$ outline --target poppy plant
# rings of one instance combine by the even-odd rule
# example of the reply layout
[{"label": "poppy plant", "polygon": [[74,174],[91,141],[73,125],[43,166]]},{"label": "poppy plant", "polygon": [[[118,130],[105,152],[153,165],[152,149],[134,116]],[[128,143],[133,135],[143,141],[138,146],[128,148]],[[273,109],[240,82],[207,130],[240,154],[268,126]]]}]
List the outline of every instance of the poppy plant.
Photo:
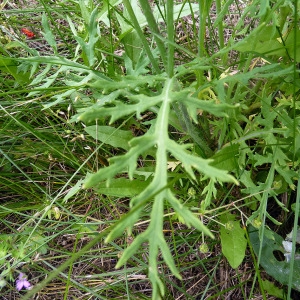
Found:
[{"label": "poppy plant", "polygon": [[31,31],[25,28],[23,28],[22,27],[21,32],[27,36],[27,38],[31,39],[31,38],[35,37],[35,34]]}]

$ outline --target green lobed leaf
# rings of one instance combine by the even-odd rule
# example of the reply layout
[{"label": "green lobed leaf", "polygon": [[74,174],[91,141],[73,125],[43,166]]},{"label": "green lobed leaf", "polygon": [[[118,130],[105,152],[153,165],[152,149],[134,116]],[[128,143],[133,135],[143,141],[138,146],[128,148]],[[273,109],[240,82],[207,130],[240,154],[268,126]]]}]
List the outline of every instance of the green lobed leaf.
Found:
[{"label": "green lobed leaf", "polygon": [[185,145],[180,145],[175,142],[171,140],[168,140],[168,149],[178,160],[182,162],[183,166],[190,176],[195,180],[195,175],[192,169],[193,168],[206,175],[211,178],[215,178],[221,181],[229,181],[238,184],[237,180],[232,176],[227,173],[228,172],[214,167],[209,164],[213,160],[204,159],[191,154],[187,151]]},{"label": "green lobed leaf", "polygon": [[197,123],[197,115],[200,109],[201,110],[206,111],[217,116],[229,117],[227,116],[229,115],[225,112],[229,109],[233,109],[239,106],[234,106],[224,103],[218,103],[214,100],[201,100],[196,97],[191,96],[191,91],[188,89],[182,91],[172,94],[172,100],[174,101],[178,101],[185,105],[186,106],[189,113],[193,120]]},{"label": "green lobed leaf", "polygon": [[133,178],[133,174],[136,169],[136,163],[138,156],[142,153],[144,153],[154,145],[155,141],[152,136],[143,135],[144,136],[133,139],[134,143],[133,147],[124,155],[111,158],[110,160],[111,164],[110,166],[99,170],[96,174],[89,174],[84,181],[83,188],[90,188],[96,185],[100,182],[104,180],[108,180],[108,186],[109,184],[109,180],[113,178],[117,173],[128,172],[130,180]]},{"label": "green lobed leaf", "polygon": [[43,14],[42,19],[42,23],[44,31],[43,35],[48,44],[50,45],[56,55],[57,53],[57,46],[54,35],[53,34],[50,28],[46,14]]},{"label": "green lobed leaf", "polygon": [[[110,124],[119,119],[130,114],[135,113],[140,120],[141,116],[141,113],[148,109],[153,105],[157,104],[161,101],[160,97],[155,98],[157,99],[153,99],[149,102],[143,101],[145,102],[138,102],[137,104],[133,104],[129,105],[124,103],[120,101],[113,101],[114,107],[94,107],[84,112],[77,117],[77,120],[86,122],[90,122],[98,119],[102,117],[110,117]],[[141,96],[140,99],[144,98],[146,96]]]},{"label": "green lobed leaf", "polygon": [[99,39],[100,35],[100,31],[98,22],[96,22],[96,18],[98,13],[98,8],[95,8],[92,12],[89,17],[89,22],[86,27],[87,27],[88,37],[88,41],[86,42],[82,37],[78,36],[78,35],[71,19],[67,15],[68,22],[76,40],[81,47],[82,51],[82,55],[84,60],[89,67],[91,67],[95,62],[97,58],[96,59],[95,52],[95,45]]}]

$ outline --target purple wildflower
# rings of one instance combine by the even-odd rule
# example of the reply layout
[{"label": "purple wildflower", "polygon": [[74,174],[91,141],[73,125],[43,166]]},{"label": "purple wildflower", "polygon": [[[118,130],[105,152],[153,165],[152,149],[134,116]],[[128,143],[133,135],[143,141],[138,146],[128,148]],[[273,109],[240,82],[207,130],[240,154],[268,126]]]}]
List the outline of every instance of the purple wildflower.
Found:
[{"label": "purple wildflower", "polygon": [[22,288],[28,289],[31,285],[29,281],[27,281],[27,277],[24,273],[20,273],[18,279],[16,281],[16,288],[19,292]]}]

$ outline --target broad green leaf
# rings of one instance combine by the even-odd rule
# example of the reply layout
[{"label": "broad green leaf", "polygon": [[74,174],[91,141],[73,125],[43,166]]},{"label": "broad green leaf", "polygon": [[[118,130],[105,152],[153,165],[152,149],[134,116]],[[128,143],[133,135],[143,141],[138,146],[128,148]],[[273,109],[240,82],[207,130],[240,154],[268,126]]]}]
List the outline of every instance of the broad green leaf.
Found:
[{"label": "broad green leaf", "polygon": [[[283,257],[284,249],[282,244],[283,238],[274,232],[265,228],[265,234],[262,238],[262,241],[260,241],[259,236],[259,231],[252,226],[249,226],[249,236],[251,244],[256,255],[258,256],[261,246],[261,252],[260,265],[264,268],[266,272],[276,280],[285,285],[289,284],[290,264],[284,260],[279,260],[275,257],[274,252],[277,251],[281,252]],[[292,287],[300,292],[300,260],[295,260],[294,262]],[[269,236],[271,232],[273,238],[272,240]]]},{"label": "broad green leaf", "polygon": [[[138,61],[143,49],[143,46],[141,41],[136,31],[132,31],[132,32],[127,33],[122,40],[124,45],[125,51],[125,53],[131,61],[132,63],[134,69],[135,67],[135,66]],[[147,57],[146,55],[143,57]]]},{"label": "broad green leaf", "polygon": [[222,170],[232,171],[236,169],[237,169],[238,165],[237,158],[238,160],[239,150],[239,144],[231,144],[233,145],[226,146],[223,148],[210,158],[214,160],[209,164],[217,168],[224,169]]},{"label": "broad green leaf", "polygon": [[[297,29],[293,29],[289,34],[285,42],[285,47],[286,47],[290,57],[291,57],[296,60],[296,62],[300,63],[300,31],[297,27]],[[296,36],[294,36],[294,30],[296,30]],[[296,50],[295,52],[295,48],[296,46]],[[296,58],[295,56],[296,53]]]},{"label": "broad green leaf", "polygon": [[221,243],[222,247],[222,252],[227,259],[229,263],[232,268],[237,268],[242,262],[245,256],[245,252],[247,244],[247,241],[245,237],[245,232],[240,226],[240,222],[235,220],[235,216],[228,213],[228,214],[224,215],[220,218],[221,222],[226,226],[224,227],[222,226],[220,230]]},{"label": "broad green leaf", "polygon": [[129,150],[129,143],[128,143],[133,137],[132,132],[118,129],[115,128],[110,126],[102,126],[95,125],[91,126],[85,127],[85,131],[95,139],[106,144],[108,144],[112,146],[112,147],[126,149],[124,150]]},{"label": "broad green leaf", "polygon": [[[294,50],[296,45],[296,61],[299,62],[300,60],[300,52],[299,48],[300,38],[300,31],[297,29],[290,30],[287,37],[283,36],[282,39],[275,25],[265,25],[252,32],[250,35],[244,38],[242,42],[238,43],[234,49],[243,52],[254,52],[259,54],[268,55],[279,57],[290,57],[294,58]],[[294,30],[296,30],[296,39],[297,43],[295,44]]]},{"label": "broad green leaf", "polygon": [[99,194],[110,195],[108,196],[125,197],[132,197],[140,193],[144,190],[145,190],[148,185],[150,181],[143,181],[136,179],[131,180],[124,178],[119,178],[115,179],[111,179],[109,187],[107,187],[106,182],[102,182],[97,186],[97,190]]}]

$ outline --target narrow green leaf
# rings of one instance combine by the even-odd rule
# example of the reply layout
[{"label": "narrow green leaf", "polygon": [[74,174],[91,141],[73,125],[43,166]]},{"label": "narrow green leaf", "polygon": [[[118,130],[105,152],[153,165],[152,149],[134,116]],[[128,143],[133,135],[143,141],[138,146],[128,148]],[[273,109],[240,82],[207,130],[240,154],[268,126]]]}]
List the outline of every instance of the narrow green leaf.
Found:
[{"label": "narrow green leaf", "polygon": [[159,244],[164,260],[170,269],[172,273],[173,274],[179,279],[181,280],[182,278],[176,267],[171,253],[169,247],[166,242],[162,235],[162,237],[160,238],[160,242]]},{"label": "narrow green leaf", "polygon": [[107,188],[106,182],[102,182],[97,186],[97,190],[99,194],[100,194],[119,197],[133,197],[145,190],[148,185],[149,185],[150,181],[142,181],[137,179],[131,180],[124,178],[116,178],[118,179],[114,179],[110,180],[110,184]]},{"label": "narrow green leaf", "polygon": [[199,231],[204,233],[212,238],[214,238],[213,234],[210,231],[189,209],[179,202],[179,200],[174,197],[171,191],[167,191],[167,199],[172,206],[175,210],[178,215],[182,218],[187,226],[192,226],[199,230]]},{"label": "narrow green leaf", "polygon": [[63,199],[63,202],[66,202],[80,190],[82,185],[83,179],[80,179],[69,191],[65,196]]},{"label": "narrow green leaf", "polygon": [[129,246],[125,249],[116,266],[117,269],[121,267],[136,253],[141,244],[147,240],[147,238],[148,232],[146,231],[141,234],[139,234]]},{"label": "narrow green leaf", "polygon": [[133,137],[132,132],[118,129],[115,128],[110,126],[102,126],[95,125],[91,126],[85,127],[85,131],[95,139],[96,139],[101,142],[111,145],[113,147],[118,148],[122,148],[126,150],[129,150],[129,143],[128,143]]}]

